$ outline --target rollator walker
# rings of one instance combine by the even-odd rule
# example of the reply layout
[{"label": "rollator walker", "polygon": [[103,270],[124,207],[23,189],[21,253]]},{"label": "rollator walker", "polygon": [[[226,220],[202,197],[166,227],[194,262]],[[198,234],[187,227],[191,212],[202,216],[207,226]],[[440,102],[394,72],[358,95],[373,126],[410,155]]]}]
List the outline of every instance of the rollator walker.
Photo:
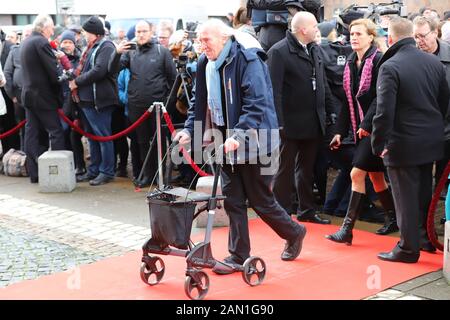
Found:
[{"label": "rollator walker", "polygon": [[[185,293],[190,299],[201,300],[207,295],[210,285],[209,275],[201,269],[208,268],[217,270],[222,273],[241,272],[244,280],[249,286],[257,286],[263,282],[266,272],[265,262],[261,258],[254,256],[250,257],[241,265],[225,263],[217,260],[213,257],[211,246],[211,240],[215,211],[219,206],[218,202],[227,198],[222,195],[217,195],[217,187],[222,166],[216,165],[213,187],[211,195],[205,193],[195,192],[185,188],[175,188],[168,186],[158,188],[147,194],[147,201],[149,208],[151,231],[151,237],[143,246],[143,253],[140,274],[142,281],[151,286],[157,285],[162,279],[165,272],[165,265],[163,259],[155,255],[172,255],[186,258],[186,276],[184,284]],[[190,240],[191,229],[193,221],[204,211],[208,211],[207,223],[203,242],[195,244]],[[167,151],[169,153],[176,141]],[[196,212],[197,203],[199,207]],[[160,166],[158,171],[162,171]]]}]

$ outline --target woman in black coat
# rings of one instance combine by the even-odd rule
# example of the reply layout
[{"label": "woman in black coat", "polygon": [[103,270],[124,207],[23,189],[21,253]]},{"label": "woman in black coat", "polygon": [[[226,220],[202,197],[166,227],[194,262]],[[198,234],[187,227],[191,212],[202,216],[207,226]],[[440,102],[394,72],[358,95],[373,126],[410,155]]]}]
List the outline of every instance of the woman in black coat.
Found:
[{"label": "woman in black coat", "polygon": [[330,240],[351,245],[353,236],[352,230],[362,208],[362,201],[365,194],[365,180],[368,172],[371,181],[386,212],[386,224],[376,232],[380,234],[387,234],[398,230],[396,223],[393,200],[384,176],[384,166],[381,158],[373,154],[371,149],[370,134],[372,130],[372,120],[376,110],[376,84],[378,72],[377,64],[382,57],[382,53],[378,52],[374,44],[374,40],[376,36],[376,25],[368,19],[359,19],[352,22],[349,27],[351,45],[354,52],[349,57],[345,68],[343,86],[347,99],[338,118],[337,133],[329,146],[333,149],[338,149],[341,144],[341,140],[352,128],[356,146],[351,174],[352,186],[352,191],[346,216],[340,230],[333,234],[325,236]]}]

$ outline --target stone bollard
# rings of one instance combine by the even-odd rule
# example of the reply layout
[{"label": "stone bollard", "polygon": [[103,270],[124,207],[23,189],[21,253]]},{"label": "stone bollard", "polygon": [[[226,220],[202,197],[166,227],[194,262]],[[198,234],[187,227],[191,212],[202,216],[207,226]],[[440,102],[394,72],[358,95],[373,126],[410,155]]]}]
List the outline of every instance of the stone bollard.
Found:
[{"label": "stone bollard", "polygon": [[[218,227],[229,226],[229,219],[223,207],[223,201],[220,201],[221,209],[216,208],[215,212],[214,221],[213,227]],[[214,179],[213,175],[208,177],[203,177],[199,178],[197,183],[196,190],[198,192],[206,193],[208,194],[212,194],[212,191]],[[204,228],[206,227],[208,212],[202,212],[195,220],[195,227],[200,228]],[[217,191],[217,194],[221,195],[221,190],[220,177],[219,179]],[[203,205],[204,203],[199,204]]]},{"label": "stone bollard", "polygon": [[445,225],[445,229],[444,250],[444,261],[443,272],[444,276],[450,286],[450,221],[446,221]]},{"label": "stone bollard", "polygon": [[47,151],[39,157],[38,161],[39,175],[39,191],[45,193],[59,193],[72,192],[76,186],[76,182],[74,165],[73,152],[71,151]]}]

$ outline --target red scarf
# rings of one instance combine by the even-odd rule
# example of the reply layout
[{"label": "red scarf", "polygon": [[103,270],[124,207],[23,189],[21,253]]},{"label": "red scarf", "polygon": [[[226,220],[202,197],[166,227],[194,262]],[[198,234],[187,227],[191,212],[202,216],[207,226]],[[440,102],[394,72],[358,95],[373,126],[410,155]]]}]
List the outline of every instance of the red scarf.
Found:
[{"label": "red scarf", "polygon": [[[102,37],[98,36],[95,40],[88,44],[88,46],[83,52],[78,66],[74,72],[75,77],[78,77],[81,73],[83,69],[90,51],[91,51],[94,46],[97,42],[99,42]],[[78,90],[77,89],[73,89],[71,93],[72,93],[72,98],[74,102],[79,103],[80,101],[78,94]]]}]

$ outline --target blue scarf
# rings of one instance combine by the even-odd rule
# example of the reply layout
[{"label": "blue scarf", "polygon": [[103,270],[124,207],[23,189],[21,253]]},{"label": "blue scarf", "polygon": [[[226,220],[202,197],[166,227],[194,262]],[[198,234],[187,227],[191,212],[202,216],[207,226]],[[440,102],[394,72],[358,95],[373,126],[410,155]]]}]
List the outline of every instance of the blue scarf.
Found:
[{"label": "blue scarf", "polygon": [[225,126],[223,114],[222,104],[221,83],[220,74],[219,70],[225,61],[229,54],[231,49],[232,43],[230,38],[225,44],[225,45],[217,59],[214,61],[210,60],[207,64],[206,69],[206,81],[208,96],[208,106],[211,112],[212,122],[218,126]]}]

